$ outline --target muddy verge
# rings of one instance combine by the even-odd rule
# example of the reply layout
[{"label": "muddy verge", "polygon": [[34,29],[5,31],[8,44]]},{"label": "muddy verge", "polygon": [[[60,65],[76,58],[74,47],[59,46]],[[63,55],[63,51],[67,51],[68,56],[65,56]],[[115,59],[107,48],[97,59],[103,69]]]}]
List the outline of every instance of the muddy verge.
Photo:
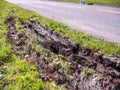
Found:
[{"label": "muddy verge", "polygon": [[[36,22],[32,20],[30,20],[29,23],[25,23],[21,21],[21,23],[26,30],[34,35],[39,42],[44,48],[49,50],[54,53],[64,56],[66,60],[70,63],[70,75],[73,76],[73,79],[69,81],[69,80],[64,79],[62,84],[67,84],[66,87],[69,90],[120,90],[120,60],[119,58],[107,57],[103,55],[96,52],[94,52],[89,48],[83,47],[79,45],[65,37],[63,37],[59,34],[57,33],[53,30],[51,30],[47,27],[43,26],[38,22]],[[81,75],[84,73],[82,67],[86,67],[87,66],[88,68],[92,68],[96,71],[91,76],[91,72],[89,72],[87,73],[89,78],[87,79],[83,79],[84,75]],[[44,66],[40,65],[39,66],[39,68],[43,68],[45,66],[50,66],[46,64]],[[38,63],[40,64],[41,62]],[[58,84],[60,84],[59,82]]]},{"label": "muddy verge", "polygon": [[[6,19],[6,23],[8,26],[8,33],[7,38],[10,43],[13,44],[13,48],[15,52],[23,58],[25,58],[28,60],[36,62],[39,72],[43,74],[39,77],[41,78],[45,81],[55,81],[56,84],[63,86],[68,90],[120,90],[120,60],[119,58],[107,57],[103,55],[93,51],[89,48],[83,47],[81,45],[77,44],[73,41],[69,40],[68,38],[64,37],[57,33],[53,30],[51,30],[47,27],[43,26],[39,23],[35,21],[29,19],[29,23],[26,23],[21,20],[20,19],[21,24],[27,32],[25,33],[21,33],[16,30],[14,18],[10,19],[9,17],[7,21]],[[45,57],[41,57],[40,53],[37,52],[32,49],[31,44],[28,44],[29,39],[28,32],[32,33],[36,38],[39,41],[35,43],[38,43],[46,49],[65,58],[65,59],[69,64],[69,73],[66,74],[64,69],[60,63],[54,63],[53,65],[53,59],[51,59],[47,60]],[[48,57],[50,57],[49,54],[48,52]]]}]

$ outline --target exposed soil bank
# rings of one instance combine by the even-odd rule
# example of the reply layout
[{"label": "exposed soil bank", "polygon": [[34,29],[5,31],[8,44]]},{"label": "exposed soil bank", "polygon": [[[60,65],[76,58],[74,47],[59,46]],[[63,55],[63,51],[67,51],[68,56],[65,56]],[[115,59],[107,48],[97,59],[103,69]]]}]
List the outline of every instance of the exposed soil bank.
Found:
[{"label": "exposed soil bank", "polygon": [[[93,51],[89,48],[83,47],[79,45],[65,37],[63,37],[57,33],[53,30],[49,30],[47,27],[43,26],[39,23],[35,21],[31,20],[30,19],[29,23],[26,23],[21,20],[20,21],[23,26],[27,31],[32,33],[35,36],[39,43],[41,45],[46,49],[47,49],[51,52],[58,54],[64,57],[65,59],[69,64],[69,73],[66,73],[69,75],[66,75],[65,70],[61,69],[62,68],[60,64],[58,63],[53,64],[54,61],[52,59],[50,60],[45,59],[45,57],[41,57],[41,55],[33,50],[31,47],[32,46],[25,47],[29,38],[26,33],[19,33],[16,29],[14,20],[8,19],[6,23],[8,26],[8,39],[10,42],[14,42],[14,48],[16,52],[22,50],[26,51],[20,55],[24,58],[29,58],[31,57],[33,61],[37,62],[37,65],[39,72],[43,74],[41,77],[44,81],[50,80],[56,82],[56,84],[63,86],[68,90],[120,90],[120,58],[106,57],[103,55]],[[84,68],[89,67],[86,69]]]}]

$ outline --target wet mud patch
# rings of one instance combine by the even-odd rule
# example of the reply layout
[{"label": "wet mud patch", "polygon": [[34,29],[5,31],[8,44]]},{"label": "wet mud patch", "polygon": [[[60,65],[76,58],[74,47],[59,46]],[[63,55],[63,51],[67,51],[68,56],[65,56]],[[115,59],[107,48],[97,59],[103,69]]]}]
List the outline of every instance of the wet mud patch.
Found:
[{"label": "wet mud patch", "polygon": [[[45,50],[45,51],[43,50],[44,53],[37,52],[33,47],[34,45],[32,44],[36,44],[40,43],[36,40],[32,40],[31,41],[29,32],[23,32],[22,30],[22,32],[16,29],[15,22],[16,24],[15,19],[16,18],[12,16],[9,16],[8,18],[7,16],[5,23],[7,26],[8,33],[7,34],[6,40],[11,44],[14,51],[14,55],[15,54],[21,57],[23,61],[24,60],[27,60],[28,62],[37,64],[38,71],[40,72],[40,77],[39,75],[40,79],[41,79],[46,82],[46,81],[57,82],[54,84],[53,82],[53,86],[56,87],[58,86],[56,85],[61,85],[66,82],[66,76],[69,72],[66,66],[68,66],[66,62],[65,61],[59,62],[58,60],[62,59],[60,57],[56,57],[54,55],[49,52]],[[45,90],[49,90],[50,89],[46,87],[48,86],[44,87]],[[43,49],[42,47],[41,49]],[[55,58],[54,60],[54,56]]]},{"label": "wet mud patch", "polygon": [[[39,42],[39,44],[43,46],[46,49],[52,52],[62,56],[66,59],[67,62],[69,62],[70,69],[69,70],[70,73],[69,73],[72,79],[65,79],[68,78],[63,75],[61,75],[65,78],[61,78],[62,82],[65,82],[63,83],[56,83],[59,84],[63,84],[65,85],[67,90],[120,90],[120,58],[111,57],[107,57],[103,55],[91,50],[91,49],[86,47],[82,47],[81,45],[75,43],[74,41],[70,40],[66,37],[61,36],[61,35],[53,30],[51,30],[47,27],[42,25],[38,22],[32,20],[32,19],[28,21],[30,22],[28,23],[26,23],[21,20],[20,21],[23,26],[27,31],[32,33],[36,38]],[[40,67],[38,68],[43,68],[47,67],[48,68],[44,71],[49,70],[49,62],[46,63],[42,61],[37,61],[39,62],[38,66]],[[52,73],[52,71],[58,71],[55,69],[49,71],[48,72]],[[89,69],[85,71],[84,68],[88,68]],[[91,70],[92,68],[94,71],[93,73]],[[59,72],[55,73],[58,74],[59,74]],[[54,76],[56,75],[51,75]],[[58,79],[57,81],[59,81]],[[49,77],[49,74],[48,75]]]},{"label": "wet mud patch", "polygon": [[[13,46],[14,51],[23,58],[31,62],[35,62],[37,65],[38,70],[40,73],[40,78],[45,81],[53,81],[58,85],[65,87],[65,89],[70,90],[120,90],[120,59],[118,58],[111,57],[107,57],[94,51],[93,51],[89,48],[83,47],[80,45],[75,43],[74,41],[70,40],[66,37],[64,37],[57,33],[53,30],[51,30],[47,27],[42,25],[38,22],[31,20],[28,21],[30,22],[25,22],[21,20],[20,21],[21,24],[26,31],[27,32],[21,33],[16,30],[15,24],[15,20],[13,19],[9,19],[5,21],[8,26],[8,32],[7,39]],[[41,55],[41,53],[35,51],[32,47],[32,43],[28,44],[30,38],[28,34],[28,33],[32,33],[37,40],[38,41],[34,41],[44,47],[44,49],[46,49],[49,51],[46,51],[46,56]],[[62,57],[64,61],[62,61],[62,64],[60,59],[56,60],[52,57],[51,52],[56,54],[60,57]],[[67,62],[67,65],[64,64]]]}]

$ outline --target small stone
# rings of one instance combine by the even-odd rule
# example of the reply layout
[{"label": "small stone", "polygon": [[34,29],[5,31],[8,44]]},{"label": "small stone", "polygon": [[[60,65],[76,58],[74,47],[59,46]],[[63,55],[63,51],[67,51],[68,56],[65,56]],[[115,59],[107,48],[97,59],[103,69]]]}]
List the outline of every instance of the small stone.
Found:
[{"label": "small stone", "polygon": [[3,75],[0,70],[0,78],[4,77],[3,76]]},{"label": "small stone", "polygon": [[29,55],[25,55],[25,58],[29,58]]},{"label": "small stone", "polygon": [[55,87],[56,87],[56,86],[55,82],[52,82],[52,86]]}]

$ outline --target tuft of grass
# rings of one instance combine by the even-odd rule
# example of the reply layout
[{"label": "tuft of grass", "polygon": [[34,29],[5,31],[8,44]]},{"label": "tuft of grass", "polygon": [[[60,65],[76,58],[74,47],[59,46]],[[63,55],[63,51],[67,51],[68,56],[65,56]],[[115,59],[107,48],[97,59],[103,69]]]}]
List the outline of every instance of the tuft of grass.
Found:
[{"label": "tuft of grass", "polygon": [[95,72],[93,68],[87,67],[83,67],[83,71],[82,69],[83,73],[83,77],[85,78],[89,77],[89,76],[94,74]]},{"label": "tuft of grass", "polygon": [[4,75],[2,82],[0,82],[0,88],[3,90],[3,89],[8,90],[43,90],[44,88],[44,82],[41,80],[37,78],[39,78],[38,75],[39,75],[37,71],[36,73],[36,69],[34,65],[32,65],[26,61],[25,60],[21,60],[20,57],[13,55],[11,59],[11,62],[7,63],[4,67],[0,68],[2,69],[3,76]]}]

